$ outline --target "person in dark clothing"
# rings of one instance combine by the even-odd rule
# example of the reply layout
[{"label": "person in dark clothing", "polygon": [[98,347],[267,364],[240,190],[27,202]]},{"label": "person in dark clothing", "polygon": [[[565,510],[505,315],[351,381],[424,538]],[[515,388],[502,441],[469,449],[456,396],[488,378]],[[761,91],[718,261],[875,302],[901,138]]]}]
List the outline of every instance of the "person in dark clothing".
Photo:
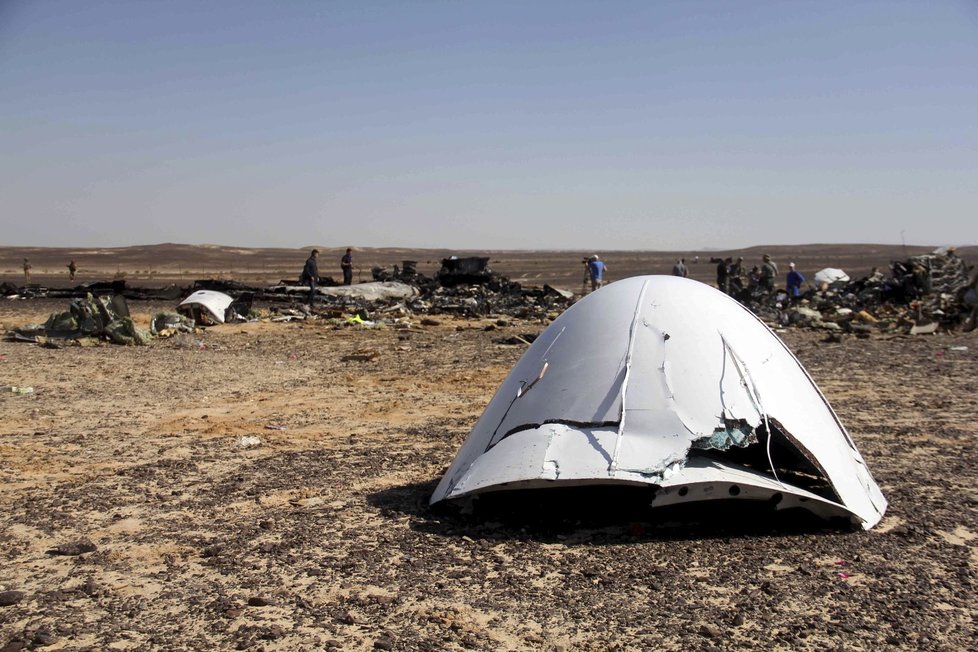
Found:
[{"label": "person in dark clothing", "polygon": [[729,266],[730,260],[729,258],[725,260],[720,258],[716,268],[716,280],[718,289],[722,292],[728,293]]},{"label": "person in dark clothing", "polygon": [[71,260],[67,267],[69,271],[69,280],[74,280],[76,275],[77,267],[75,261]]},{"label": "person in dark clothing", "polygon": [[309,297],[309,301],[310,307],[314,305],[315,299],[317,292],[317,287],[319,279],[317,258],[319,253],[317,249],[313,249],[309,257],[306,261],[299,281],[304,284],[308,284],[310,290]]},{"label": "person in dark clothing", "polygon": [[743,265],[743,257],[738,257],[735,262],[731,263],[728,267],[728,283],[729,295],[737,297],[742,291],[744,286],[743,281],[744,272]]},{"label": "person in dark clothing", "polygon": [[343,277],[343,285],[352,285],[353,270],[352,249],[347,247],[345,255],[341,259],[341,266]]},{"label": "person in dark clothing", "polygon": [[964,308],[971,311],[964,323],[964,332],[972,332],[978,325],[978,273],[976,273],[970,284],[966,286],[961,294],[961,300]]},{"label": "person in dark clothing", "polygon": [[761,267],[761,273],[760,286],[764,291],[769,293],[774,291],[778,270],[777,266],[773,261],[770,255],[764,253],[763,258],[763,263]]}]

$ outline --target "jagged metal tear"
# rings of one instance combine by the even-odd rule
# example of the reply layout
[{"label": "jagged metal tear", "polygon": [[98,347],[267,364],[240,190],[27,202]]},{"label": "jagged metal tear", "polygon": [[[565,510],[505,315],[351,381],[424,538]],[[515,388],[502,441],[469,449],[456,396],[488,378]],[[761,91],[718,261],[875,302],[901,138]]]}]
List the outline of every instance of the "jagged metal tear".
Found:
[{"label": "jagged metal tear", "polygon": [[[781,507],[802,506],[824,516],[845,515],[867,528],[879,521],[887,504],[846,431],[805,370],[778,337],[737,302],[705,284],[672,276],[649,276],[618,281],[576,303],[539,336],[504,381],[433,494],[431,502],[487,491],[567,484],[653,484],[660,487],[653,505],[719,498],[760,499],[779,498]],[[772,424],[824,477],[831,490],[830,498],[783,482],[767,448],[768,469],[749,468],[721,458],[724,450],[759,445],[758,432],[772,433]],[[707,460],[694,453],[705,450],[718,452]],[[773,436],[764,437],[768,448]]]}]

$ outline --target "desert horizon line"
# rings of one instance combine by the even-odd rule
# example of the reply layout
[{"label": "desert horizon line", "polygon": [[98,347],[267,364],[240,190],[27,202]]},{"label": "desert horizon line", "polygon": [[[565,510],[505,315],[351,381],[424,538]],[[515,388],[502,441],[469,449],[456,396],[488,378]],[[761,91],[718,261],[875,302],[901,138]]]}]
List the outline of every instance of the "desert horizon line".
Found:
[{"label": "desert horizon line", "polygon": [[293,251],[307,251],[313,249],[342,251],[348,247],[362,251],[402,250],[443,252],[447,251],[501,253],[561,252],[576,253],[594,251],[622,253],[664,253],[742,251],[760,249],[825,247],[899,247],[920,249],[969,248],[978,246],[972,243],[961,244],[955,243],[933,244],[854,242],[767,243],[728,247],[709,246],[696,248],[673,249],[581,247],[570,248],[564,247],[522,247],[504,248],[496,247],[478,248],[466,246],[455,247],[445,246],[416,247],[404,245],[379,246],[348,244],[337,245],[307,244],[293,247],[220,244],[216,243],[195,243],[159,242],[112,246],[17,245],[0,246],[7,251],[30,250],[113,251],[144,248],[175,247],[214,249],[268,251],[272,250]]}]

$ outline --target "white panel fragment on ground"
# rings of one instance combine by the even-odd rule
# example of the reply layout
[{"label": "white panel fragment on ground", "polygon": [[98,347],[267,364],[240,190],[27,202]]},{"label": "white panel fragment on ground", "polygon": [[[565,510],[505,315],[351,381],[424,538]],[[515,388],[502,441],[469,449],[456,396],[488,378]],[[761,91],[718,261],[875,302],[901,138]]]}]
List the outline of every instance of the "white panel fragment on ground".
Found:
[{"label": "white panel fragment on ground", "polygon": [[[317,286],[317,294],[332,297],[346,297],[368,301],[383,301],[416,298],[420,293],[418,288],[409,284],[393,281],[384,282],[369,282],[346,286]],[[286,286],[286,291],[294,294],[309,293],[309,286]]]},{"label": "white panel fragment on ground", "polygon": [[228,295],[214,290],[199,290],[192,293],[178,305],[177,309],[180,313],[189,315],[193,318],[194,309],[202,311],[215,323],[225,323],[227,310],[235,300]]},{"label": "white panel fragment on ground", "polygon": [[850,277],[843,270],[835,268],[825,268],[815,273],[814,278],[815,283],[818,284],[825,283],[830,285],[837,282],[844,283],[849,281]]},{"label": "white panel fragment on ground", "polygon": [[430,502],[497,490],[592,484],[657,485],[653,506],[714,499],[769,500],[780,508],[803,507],[824,517],[844,516],[868,529],[880,520],[887,504],[852,440],[806,371],[782,341],[746,308],[710,286],[679,276],[644,276],[615,282],[581,300],[556,319],[533,343],[502,384],[434,492]]}]

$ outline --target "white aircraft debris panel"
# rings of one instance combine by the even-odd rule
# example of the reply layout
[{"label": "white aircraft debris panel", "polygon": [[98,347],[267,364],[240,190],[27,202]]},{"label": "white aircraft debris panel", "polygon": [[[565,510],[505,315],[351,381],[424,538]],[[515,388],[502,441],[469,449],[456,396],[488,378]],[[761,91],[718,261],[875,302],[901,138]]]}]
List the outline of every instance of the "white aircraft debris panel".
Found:
[{"label": "white aircraft debris panel", "polygon": [[847,282],[851,279],[843,270],[835,268],[825,268],[815,273],[814,278],[815,282],[819,284],[824,283],[831,284],[837,282]]},{"label": "white aircraft debris panel", "polygon": [[615,282],[582,299],[553,322],[532,344],[499,388],[431,497],[431,503],[489,491],[589,484],[656,485],[653,506],[717,499],[766,500],[781,508],[802,507],[825,517],[844,516],[868,529],[881,519],[887,503],[854,443],[804,368],[779,338],[741,304],[706,284],[674,276],[643,276]]},{"label": "white aircraft debris panel", "polygon": [[233,302],[232,297],[221,292],[209,290],[199,290],[192,293],[177,306],[178,312],[187,313],[191,312],[194,307],[205,311],[212,321],[216,323],[225,323],[225,318],[227,309]]}]

